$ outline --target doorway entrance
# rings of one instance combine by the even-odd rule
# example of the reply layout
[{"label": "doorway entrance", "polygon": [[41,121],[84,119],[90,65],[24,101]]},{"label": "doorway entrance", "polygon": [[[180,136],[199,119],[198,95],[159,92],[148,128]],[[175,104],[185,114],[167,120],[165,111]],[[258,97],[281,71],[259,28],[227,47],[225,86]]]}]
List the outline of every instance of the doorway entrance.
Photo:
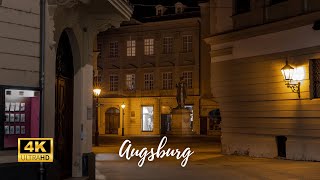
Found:
[{"label": "doorway entrance", "polygon": [[119,109],[115,108],[110,108],[106,111],[105,116],[105,134],[118,134],[118,128],[120,128],[120,113]]},{"label": "doorway entrance", "polygon": [[55,147],[55,158],[59,163],[61,167],[61,171],[62,178],[72,177],[72,161],[73,127],[73,85],[74,77],[73,58],[72,51],[70,43],[67,32],[65,30],[61,35],[59,41],[56,58],[56,69],[55,92],[55,137],[54,141]]}]

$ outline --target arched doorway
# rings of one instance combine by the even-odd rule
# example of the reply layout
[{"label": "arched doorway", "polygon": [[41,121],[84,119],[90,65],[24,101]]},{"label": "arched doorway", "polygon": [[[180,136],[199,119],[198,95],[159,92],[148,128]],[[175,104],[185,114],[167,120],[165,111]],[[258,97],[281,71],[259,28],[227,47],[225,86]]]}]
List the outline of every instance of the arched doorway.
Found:
[{"label": "arched doorway", "polygon": [[105,133],[108,134],[118,134],[118,128],[120,128],[120,113],[119,109],[115,108],[110,108],[106,111],[105,116]]},{"label": "arched doorway", "polygon": [[57,50],[56,61],[56,71],[55,94],[55,155],[55,159],[59,162],[61,166],[61,170],[62,178],[71,177],[72,175],[72,161],[73,127],[73,82],[74,78],[73,57],[72,51],[68,35],[64,30],[60,37],[58,46]]}]

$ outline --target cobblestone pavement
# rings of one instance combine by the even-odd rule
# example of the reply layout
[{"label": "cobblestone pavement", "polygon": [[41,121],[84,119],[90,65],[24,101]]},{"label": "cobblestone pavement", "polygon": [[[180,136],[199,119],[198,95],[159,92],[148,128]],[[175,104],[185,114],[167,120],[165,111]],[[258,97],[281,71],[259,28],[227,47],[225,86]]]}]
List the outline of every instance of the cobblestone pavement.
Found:
[{"label": "cobblestone pavement", "polygon": [[245,157],[246,156],[228,156],[220,154],[220,145],[218,137],[194,137],[184,138],[168,137],[168,142],[164,148],[165,150],[169,148],[174,149],[178,148],[183,151],[185,147],[190,147],[194,153],[190,158],[186,167],[180,167],[181,159],[170,158],[156,159],[152,162],[146,160],[144,165],[140,168],[137,164],[140,158],[133,158],[128,160],[119,157],[118,152],[122,143],[126,138],[131,140],[132,148],[141,149],[144,147],[151,148],[157,148],[162,137],[125,137],[127,138],[107,136],[101,138],[102,146],[92,148],[97,154],[96,161],[96,180],[172,180],[170,179],[178,180],[182,179],[185,180],[224,180],[222,179],[230,180],[237,179],[250,180],[299,180],[320,179],[320,162],[311,162],[273,159]]}]

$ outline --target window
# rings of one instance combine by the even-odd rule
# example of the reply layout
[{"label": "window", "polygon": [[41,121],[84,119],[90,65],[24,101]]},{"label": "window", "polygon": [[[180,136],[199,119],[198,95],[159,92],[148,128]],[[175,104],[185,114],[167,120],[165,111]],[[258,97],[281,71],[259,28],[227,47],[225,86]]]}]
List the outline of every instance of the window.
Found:
[{"label": "window", "polygon": [[126,77],[126,86],[127,90],[135,90],[135,74],[127,74]]},{"label": "window", "polygon": [[270,3],[270,5],[278,4],[279,3],[287,1],[288,0],[271,0]]},{"label": "window", "polygon": [[250,0],[235,0],[235,13],[237,14],[244,13],[250,11]]},{"label": "window", "polygon": [[163,50],[164,54],[169,54],[173,52],[173,37],[165,37],[163,40]]},{"label": "window", "polygon": [[118,57],[118,42],[116,41],[114,42],[110,42],[110,57],[115,58],[113,57]]},{"label": "window", "polygon": [[142,131],[153,131],[153,106],[142,106]]},{"label": "window", "polygon": [[154,55],[154,39],[144,39],[144,54],[147,55]]},{"label": "window", "polygon": [[154,78],[153,73],[148,73],[144,74],[144,89],[147,90],[152,90],[154,87]]},{"label": "window", "polygon": [[193,119],[194,115],[193,106],[191,105],[186,105],[185,108],[189,110],[191,112],[190,115],[190,127],[193,131]]},{"label": "window", "polygon": [[192,88],[192,72],[183,72],[183,78],[185,81],[187,85],[187,88],[190,88],[188,89]]},{"label": "window", "polygon": [[320,60],[318,59],[312,59],[310,63],[311,63],[311,71],[312,75],[311,73],[312,79],[312,86],[313,98],[320,98]]},{"label": "window", "polygon": [[171,72],[167,72],[162,74],[163,85],[163,89],[167,90],[172,89],[172,74]]},{"label": "window", "polygon": [[110,75],[110,91],[118,91],[118,75]]},{"label": "window", "polygon": [[192,52],[192,35],[186,35],[182,37],[183,47],[183,52]]},{"label": "window", "polygon": [[135,40],[130,40],[128,41],[127,42],[127,56],[135,56],[136,47],[136,43]]}]

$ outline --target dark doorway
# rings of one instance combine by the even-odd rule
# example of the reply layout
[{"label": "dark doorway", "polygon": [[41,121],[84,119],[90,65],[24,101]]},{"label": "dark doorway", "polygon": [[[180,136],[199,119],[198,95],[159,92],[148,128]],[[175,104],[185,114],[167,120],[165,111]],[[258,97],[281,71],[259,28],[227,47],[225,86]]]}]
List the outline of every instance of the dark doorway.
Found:
[{"label": "dark doorway", "polygon": [[72,177],[72,149],[73,143],[73,81],[74,75],[72,50],[67,33],[64,31],[61,35],[58,46],[56,60],[56,65],[55,106],[55,158],[59,163],[61,167],[62,178]]},{"label": "dark doorway", "polygon": [[161,134],[164,135],[169,131],[171,130],[171,125],[170,127],[171,123],[171,114],[161,114]]},{"label": "dark doorway", "polygon": [[207,135],[207,117],[200,117],[200,134],[203,135]]},{"label": "dark doorway", "polygon": [[111,108],[107,110],[105,114],[105,133],[108,134],[118,134],[118,128],[120,128],[120,113],[119,109],[115,108]]},{"label": "dark doorway", "polygon": [[285,158],[286,156],[286,145],[287,137],[283,136],[276,136],[276,140],[278,152],[278,157],[280,157]]}]

